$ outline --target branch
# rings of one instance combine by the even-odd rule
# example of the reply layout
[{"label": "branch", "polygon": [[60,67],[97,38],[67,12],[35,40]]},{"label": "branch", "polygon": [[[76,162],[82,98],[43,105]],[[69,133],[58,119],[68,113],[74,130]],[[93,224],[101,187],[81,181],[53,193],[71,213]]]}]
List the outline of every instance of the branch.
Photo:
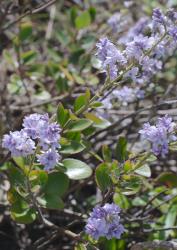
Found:
[{"label": "branch", "polygon": [[26,110],[36,108],[41,106],[47,104],[58,101],[60,101],[69,96],[68,92],[67,94],[59,95],[61,96],[56,96],[47,100],[36,103],[30,105],[22,106],[11,106],[11,109],[14,110],[23,110],[21,111]]},{"label": "branch", "polygon": [[116,127],[122,122],[126,119],[130,118],[138,114],[147,110],[150,110],[154,108],[160,107],[165,105],[176,104],[177,102],[176,98],[175,100],[169,100],[162,102],[158,104],[152,105],[150,105],[145,108],[140,109],[136,111],[132,112],[129,114],[125,116],[121,119],[115,122],[108,127],[102,130],[97,131],[97,132],[89,137],[89,139],[95,138],[95,136],[99,136],[98,135],[109,130],[113,130]]},{"label": "branch", "polygon": [[51,0],[46,3],[39,6],[33,10],[29,10],[24,13],[23,15],[19,16],[16,20],[11,22],[5,27],[1,29],[2,32],[8,29],[12,26],[19,22],[25,17],[29,15],[32,15],[37,13],[54,4],[58,1],[56,0]]},{"label": "branch", "polygon": [[164,231],[173,230],[177,230],[177,226],[172,226],[174,227],[162,228],[157,228],[147,229],[143,229],[144,234],[145,233],[149,233],[159,231]]},{"label": "branch", "polygon": [[169,201],[177,197],[176,193],[175,195],[172,196],[167,199],[157,206],[144,212],[144,215],[151,214],[152,214],[152,212],[160,207]]}]

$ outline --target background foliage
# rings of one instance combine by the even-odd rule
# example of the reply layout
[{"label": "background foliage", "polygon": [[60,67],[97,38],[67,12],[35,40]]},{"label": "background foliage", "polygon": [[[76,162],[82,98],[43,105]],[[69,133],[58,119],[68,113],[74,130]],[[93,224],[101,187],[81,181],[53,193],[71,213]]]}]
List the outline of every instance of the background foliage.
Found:
[{"label": "background foliage", "polygon": [[[130,103],[116,103],[109,109],[104,109],[100,101],[94,100],[89,107],[91,98],[102,86],[105,80],[105,75],[101,70],[100,62],[95,55],[96,49],[95,44],[100,38],[106,36],[115,42],[132,26],[143,16],[151,17],[153,8],[160,7],[163,11],[170,7],[177,8],[177,1],[145,1],[103,1],[99,0],[87,1],[41,1],[35,0],[9,1],[1,0],[0,16],[0,52],[1,56],[0,69],[0,138],[7,132],[21,129],[22,120],[25,115],[33,113],[49,113],[60,125],[62,129],[61,146],[60,152],[62,156],[61,162],[56,168],[56,172],[46,172],[38,165],[28,174],[29,164],[22,158],[12,158],[3,148],[0,152],[0,246],[1,250],[32,249],[92,249],[121,250],[130,249],[133,243],[156,239],[163,240],[175,239],[177,235],[176,225],[177,217],[177,190],[176,145],[171,145],[171,150],[167,158],[157,158],[153,155],[143,153],[144,143],[139,139],[138,131],[142,128],[142,124],[148,121],[155,121],[158,116],[168,114],[177,120],[176,98],[177,88],[177,55],[175,51],[164,63],[163,70],[154,76],[146,91],[146,98],[142,100],[136,100]],[[121,220],[126,230],[120,240],[111,240],[101,239],[98,244],[89,239],[89,244],[84,244],[88,237],[83,232],[86,221],[91,210],[96,204],[114,201],[122,209]],[[126,24],[124,29],[119,33],[113,32],[106,21],[116,12],[120,12]],[[34,204],[38,204],[48,221],[43,223],[38,219],[38,210]],[[29,203],[35,198],[33,206]],[[78,237],[82,236],[83,243]]]}]

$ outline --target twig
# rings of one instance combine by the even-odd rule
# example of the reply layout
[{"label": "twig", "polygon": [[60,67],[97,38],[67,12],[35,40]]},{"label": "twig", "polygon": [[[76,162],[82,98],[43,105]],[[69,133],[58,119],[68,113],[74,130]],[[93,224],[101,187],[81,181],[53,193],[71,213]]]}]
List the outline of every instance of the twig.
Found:
[{"label": "twig", "polygon": [[32,15],[37,13],[52,5],[58,1],[56,0],[51,0],[46,3],[39,6],[33,10],[29,10],[27,11],[22,15],[15,20],[11,22],[5,27],[1,29],[3,32],[8,29],[12,26],[19,22],[20,21],[25,17],[29,15]]},{"label": "twig", "polygon": [[168,189],[166,189],[161,192],[152,197],[143,208],[140,212],[139,214],[144,214],[145,211],[148,206],[159,196],[164,193],[168,191]]},{"label": "twig", "polygon": [[96,137],[94,136],[97,136],[102,133],[107,131],[108,130],[112,130],[116,127],[122,122],[126,119],[130,118],[138,114],[147,110],[154,109],[152,108],[160,107],[164,105],[176,104],[177,102],[176,98],[175,100],[168,100],[155,105],[150,105],[145,108],[140,109],[129,114],[117,121],[112,124],[108,127],[102,130],[100,130],[95,133],[88,138],[91,139]]},{"label": "twig", "polygon": [[12,106],[11,109],[14,110],[27,110],[32,108],[36,108],[41,106],[47,104],[58,101],[60,101],[69,96],[69,94],[62,94],[64,95],[57,96],[44,101],[38,102],[40,103],[35,103],[30,105],[22,106]]},{"label": "twig", "polygon": [[173,230],[177,230],[177,226],[172,226],[174,227],[163,228],[159,228],[147,229],[143,229],[143,232],[146,233],[154,232],[158,231],[162,231]]},{"label": "twig", "polygon": [[169,201],[177,197],[177,193],[176,195],[174,195],[170,197],[157,206],[144,212],[145,215],[150,214],[155,210],[157,209]]}]

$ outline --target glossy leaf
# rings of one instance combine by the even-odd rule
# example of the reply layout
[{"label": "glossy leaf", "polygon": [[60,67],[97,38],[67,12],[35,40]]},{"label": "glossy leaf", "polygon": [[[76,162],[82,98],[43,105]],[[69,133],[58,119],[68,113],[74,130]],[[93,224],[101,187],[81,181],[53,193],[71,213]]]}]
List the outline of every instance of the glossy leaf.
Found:
[{"label": "glossy leaf", "polygon": [[149,165],[146,164],[141,167],[135,170],[135,173],[139,174],[139,175],[147,177],[151,177],[151,170],[149,166]]},{"label": "glossy leaf", "polygon": [[46,171],[40,170],[33,170],[30,172],[29,179],[31,183],[31,189],[32,187],[33,191],[37,191],[38,190],[34,188],[36,187],[37,189],[39,186],[39,189],[44,188],[47,183],[48,179],[48,175]]},{"label": "glossy leaf", "polygon": [[111,186],[112,182],[109,173],[110,175],[110,170],[108,165],[105,163],[101,163],[96,169],[95,175],[96,181],[97,184],[100,189],[104,192]]},{"label": "glossy leaf", "polygon": [[43,207],[50,209],[62,209],[64,208],[64,204],[62,200],[58,195],[54,194],[49,193],[51,194],[47,194],[42,197],[38,197],[37,200],[39,204]]},{"label": "glossy leaf", "polygon": [[23,200],[21,199],[20,198],[17,202],[13,203],[10,209],[12,219],[16,221],[17,223],[28,224],[33,222],[36,218],[36,212],[34,208],[30,208],[29,204]]},{"label": "glossy leaf", "polygon": [[79,110],[81,108],[85,106],[88,102],[88,101],[85,97],[85,95],[80,95],[82,96],[77,97],[74,104],[74,110],[75,112]]},{"label": "glossy leaf", "polygon": [[50,195],[54,195],[61,196],[67,191],[69,184],[69,180],[66,174],[65,174],[61,172],[51,172],[53,173],[49,173],[48,177],[48,181],[46,185],[44,190],[45,194]]},{"label": "glossy leaf", "polygon": [[59,124],[63,127],[68,120],[69,118],[69,111],[63,107],[64,106],[60,103],[58,106],[57,111],[57,120]]},{"label": "glossy leaf", "polygon": [[60,153],[65,154],[75,154],[81,152],[85,149],[85,146],[82,144],[76,141],[71,141],[65,144],[61,145]]},{"label": "glossy leaf", "polygon": [[159,183],[164,184],[170,187],[177,187],[177,174],[172,172],[165,172],[161,174],[157,177],[156,181]]},{"label": "glossy leaf", "polygon": [[79,160],[74,159],[70,158],[63,160],[63,164],[66,169],[66,174],[70,179],[77,180],[88,178],[92,173],[92,169],[85,163]]},{"label": "glossy leaf", "polygon": [[80,120],[71,121],[67,128],[68,128],[69,131],[73,132],[82,131],[91,126],[92,125],[92,121],[91,121],[87,119],[78,119]]},{"label": "glossy leaf", "polygon": [[117,203],[118,207],[119,205],[121,209],[125,209],[124,210],[129,208],[130,207],[130,203],[127,197],[121,193],[119,192],[120,193],[115,193],[113,197],[113,199],[116,205]]},{"label": "glossy leaf", "polygon": [[116,155],[116,159],[117,158],[119,162],[124,162],[127,158],[127,142],[125,138],[124,137],[120,137],[118,140],[116,147],[116,152],[115,150]]},{"label": "glossy leaf", "polygon": [[112,155],[111,151],[107,145],[103,145],[102,148],[102,153],[104,161],[109,162],[111,162],[112,156]]}]

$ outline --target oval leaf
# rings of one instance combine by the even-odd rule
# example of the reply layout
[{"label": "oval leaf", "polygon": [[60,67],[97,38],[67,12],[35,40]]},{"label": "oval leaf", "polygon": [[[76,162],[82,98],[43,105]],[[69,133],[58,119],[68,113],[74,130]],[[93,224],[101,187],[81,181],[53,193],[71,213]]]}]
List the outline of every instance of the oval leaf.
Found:
[{"label": "oval leaf", "polygon": [[111,185],[112,183],[111,179],[109,175],[109,168],[107,164],[105,163],[103,163],[99,165],[96,169],[96,181],[98,186],[103,192],[107,190]]},{"label": "oval leaf", "polygon": [[65,145],[61,145],[60,153],[65,154],[75,154],[80,152],[84,150],[85,148],[85,146],[84,145],[80,143],[75,141],[71,141],[71,142]]},{"label": "oval leaf", "polygon": [[149,177],[151,176],[151,171],[150,167],[146,164],[144,165],[136,170],[135,169],[135,173],[136,173],[142,176]]},{"label": "oval leaf", "polygon": [[73,132],[82,131],[91,126],[93,122],[87,119],[78,119],[80,120],[71,121],[68,127],[68,130]]},{"label": "oval leaf", "polygon": [[64,167],[66,168],[66,173],[70,179],[77,180],[88,178],[92,174],[92,170],[88,165],[83,162],[82,161],[70,158],[63,160]]},{"label": "oval leaf", "polygon": [[66,191],[67,190],[69,185],[69,181],[68,176],[61,172],[53,172],[48,175],[48,181],[45,187],[45,191],[44,189],[45,194],[54,195],[62,196]]}]

